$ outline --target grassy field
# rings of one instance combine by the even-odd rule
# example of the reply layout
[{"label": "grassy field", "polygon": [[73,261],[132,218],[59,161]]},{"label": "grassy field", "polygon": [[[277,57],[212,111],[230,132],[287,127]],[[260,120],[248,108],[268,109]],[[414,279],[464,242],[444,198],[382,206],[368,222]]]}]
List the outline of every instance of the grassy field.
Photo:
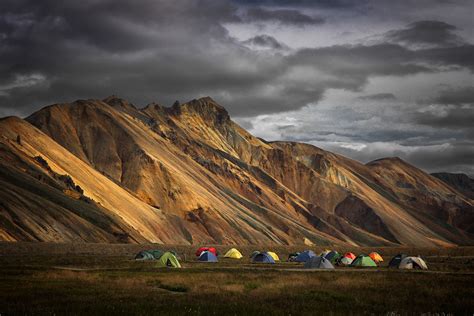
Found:
[{"label": "grassy field", "polygon": [[[193,253],[197,247],[176,246],[75,244],[0,243],[0,315],[21,314],[146,314],[173,315],[178,314],[235,315],[264,314],[279,315],[308,315],[321,313],[382,314],[422,314],[435,313],[472,314],[474,310],[474,248],[423,249],[380,248],[376,249],[336,249],[341,252],[349,250],[359,254],[375,250],[387,259],[399,252],[424,256],[430,268],[429,272],[391,270],[384,266],[372,269],[338,268],[334,271],[311,271],[302,269],[302,264],[284,262],[274,265],[256,265],[249,262],[248,255],[253,250],[275,250],[284,261],[289,252],[303,249],[286,247],[239,247],[246,257],[241,260],[221,260],[216,264],[196,262]],[[137,262],[131,259],[138,250],[153,248],[170,249],[176,250],[182,258],[183,269],[156,268],[153,262]],[[229,247],[217,247],[221,253]],[[315,246],[314,251],[323,250]]]}]

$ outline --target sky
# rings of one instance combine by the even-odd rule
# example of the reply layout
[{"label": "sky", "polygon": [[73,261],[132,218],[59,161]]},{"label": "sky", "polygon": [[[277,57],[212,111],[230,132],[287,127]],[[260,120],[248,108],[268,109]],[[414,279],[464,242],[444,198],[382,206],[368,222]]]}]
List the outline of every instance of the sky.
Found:
[{"label": "sky", "polygon": [[474,176],[474,0],[264,0],[260,1],[242,0],[135,0],[63,0],[1,0],[0,5],[0,117],[12,115],[24,117],[49,104],[118,95],[141,107],[153,102],[169,106],[176,100],[182,102],[209,95],[228,110],[234,120],[255,135],[268,140],[286,140],[304,142],[347,156],[365,163],[378,158],[397,156],[429,172],[462,172]]}]

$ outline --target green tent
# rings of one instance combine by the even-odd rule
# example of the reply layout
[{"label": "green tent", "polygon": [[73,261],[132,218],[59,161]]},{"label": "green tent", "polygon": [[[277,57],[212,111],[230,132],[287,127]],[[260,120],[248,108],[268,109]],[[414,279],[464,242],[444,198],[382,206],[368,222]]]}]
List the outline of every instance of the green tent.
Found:
[{"label": "green tent", "polygon": [[331,251],[325,255],[324,258],[328,260],[333,264],[335,264],[341,257],[341,255],[336,251]]},{"label": "green tent", "polygon": [[178,260],[174,254],[170,252],[166,252],[161,255],[161,256],[157,261],[157,267],[164,267],[181,268],[181,266]]},{"label": "green tent", "polygon": [[365,255],[358,255],[354,260],[350,265],[350,266],[361,267],[377,267],[377,265],[369,256]]}]

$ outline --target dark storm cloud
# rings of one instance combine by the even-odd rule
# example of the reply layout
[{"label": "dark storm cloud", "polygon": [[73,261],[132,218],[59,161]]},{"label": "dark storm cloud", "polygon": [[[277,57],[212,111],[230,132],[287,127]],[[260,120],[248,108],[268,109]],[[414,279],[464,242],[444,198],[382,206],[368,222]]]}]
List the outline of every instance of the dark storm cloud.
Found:
[{"label": "dark storm cloud", "polygon": [[364,0],[303,0],[233,0],[234,4],[235,3],[247,5],[260,5],[282,7],[289,6],[293,7],[332,8],[343,9],[358,6],[368,1]]},{"label": "dark storm cloud", "polygon": [[426,125],[438,128],[442,128],[452,130],[452,134],[456,132],[462,134],[457,137],[465,137],[474,138],[474,86],[468,86],[466,87],[448,88],[440,91],[437,96],[434,97],[430,100],[424,100],[424,102],[428,102],[429,107],[417,112],[415,116],[415,121],[420,124]]},{"label": "dark storm cloud", "polygon": [[405,44],[425,44],[437,46],[455,46],[463,44],[465,42],[454,32],[458,29],[450,24],[440,21],[419,21],[409,24],[406,28],[402,29],[389,31],[385,36],[385,39],[389,41]]},{"label": "dark storm cloud", "polygon": [[376,93],[378,94],[367,95],[358,97],[358,99],[363,100],[381,101],[386,100],[396,100],[396,98],[394,94],[390,93]]},{"label": "dark storm cloud", "polygon": [[248,45],[253,45],[263,47],[274,49],[281,49],[288,48],[283,44],[278,41],[273,37],[265,34],[261,34],[263,35],[258,35],[247,40],[242,43]]},{"label": "dark storm cloud", "polygon": [[[230,2],[205,0],[180,2],[141,0],[140,5],[123,0],[113,0],[87,2],[58,1],[9,0],[0,2],[0,104],[6,112],[28,114],[32,109],[50,103],[81,98],[101,98],[112,93],[120,95],[142,105],[154,101],[170,105],[176,99],[183,101],[205,95],[211,95],[224,104],[233,115],[247,116],[298,109],[309,103],[321,101],[327,89],[344,89],[360,91],[372,76],[403,76],[441,71],[445,69],[474,68],[474,50],[472,45],[437,48],[413,49],[397,44],[357,45],[344,45],[296,50],[284,55],[253,51],[231,36],[223,26],[226,23],[240,23],[239,8]],[[276,19],[290,23],[320,23],[318,19],[294,10],[252,8],[255,18]],[[276,39],[267,35],[260,35],[250,39],[248,43],[276,48],[283,45]]]},{"label": "dark storm cloud", "polygon": [[447,105],[452,104],[456,105],[465,104],[474,104],[474,86],[465,86],[467,87],[451,88],[445,89],[441,91],[437,97],[433,98],[432,102],[440,104],[444,104]]},{"label": "dark storm cloud", "polygon": [[[469,170],[466,162],[472,154],[472,87],[444,89],[409,109],[396,106],[403,101],[403,93],[397,93],[398,101],[385,91],[400,91],[388,86],[360,99],[350,98],[352,102],[344,107],[334,103],[323,112],[319,112],[322,103],[331,91],[360,92],[375,78],[410,78],[449,71],[474,72],[474,46],[467,40],[460,39],[461,31],[452,20],[447,23],[418,13],[447,7],[446,1],[409,1],[405,2],[375,1],[310,1],[268,0],[264,1],[164,0],[43,1],[27,0],[2,0],[0,4],[0,115],[26,115],[46,104],[84,98],[101,98],[115,93],[140,106],[155,101],[169,106],[177,99],[182,102],[208,94],[221,103],[248,128],[261,128],[250,117],[261,114],[287,115],[281,112],[317,107],[318,111],[309,115],[308,122],[291,121],[278,122],[276,129],[284,138],[324,142],[345,144],[338,149],[354,158],[371,159],[397,154],[430,169]],[[432,20],[415,22],[383,34],[382,40],[374,44],[324,46],[324,40],[311,47],[300,49],[286,47],[272,28],[298,36],[307,30],[330,28],[333,17],[360,18],[339,24],[357,33],[359,28],[372,28],[364,22],[370,15],[398,19],[400,27],[417,16]],[[355,143],[376,144],[370,149],[354,150]],[[229,24],[241,27],[242,34],[228,32]],[[244,24],[250,20],[258,30],[256,34]],[[364,100],[381,101],[379,106],[368,104]],[[383,107],[383,101],[390,101],[390,107]],[[285,43],[292,44],[286,33]],[[260,25],[272,26],[264,29]],[[244,34],[244,38],[233,37]]]},{"label": "dark storm cloud", "polygon": [[244,20],[248,22],[263,22],[268,21],[277,22],[283,24],[287,24],[299,26],[310,25],[315,25],[324,23],[324,18],[311,16],[294,9],[268,9],[261,7],[250,7],[246,12],[244,16]]},{"label": "dark storm cloud", "polygon": [[438,71],[437,67],[464,67],[474,70],[474,45],[465,45],[457,47],[445,48],[434,48],[413,50],[396,44],[377,44],[368,46],[364,45],[354,45],[356,46],[343,45],[320,48],[308,49],[302,49],[289,58],[291,64],[317,64],[326,71],[330,71],[342,76],[345,75],[363,76],[376,75],[395,75],[400,76],[424,72]]},{"label": "dark storm cloud", "polygon": [[469,107],[467,108],[456,108],[446,109],[442,115],[438,115],[431,113],[420,113],[417,117],[417,122],[422,124],[439,127],[440,128],[465,129],[466,133],[472,137],[474,136],[474,107]]},{"label": "dark storm cloud", "polygon": [[331,148],[339,153],[353,158],[363,162],[367,162],[383,157],[399,157],[412,164],[430,172],[436,172],[449,170],[451,172],[458,172],[465,173],[471,176],[474,176],[474,167],[472,163],[474,160],[474,142],[465,141],[450,143],[445,146],[436,147],[430,146],[418,146],[413,147],[408,151],[386,147],[377,147],[374,149],[360,151],[348,148]]}]

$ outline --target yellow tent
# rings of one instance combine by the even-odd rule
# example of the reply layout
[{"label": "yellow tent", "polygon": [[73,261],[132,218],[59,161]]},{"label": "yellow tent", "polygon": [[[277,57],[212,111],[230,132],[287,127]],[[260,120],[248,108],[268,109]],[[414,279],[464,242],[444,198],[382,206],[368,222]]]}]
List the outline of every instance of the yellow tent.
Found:
[{"label": "yellow tent", "polygon": [[275,252],[267,251],[267,254],[271,256],[274,260],[275,261],[280,261],[279,257],[278,256]]},{"label": "yellow tent", "polygon": [[376,252],[373,252],[369,254],[369,256],[373,261],[378,262],[383,262],[383,257],[382,259],[381,255]]},{"label": "yellow tent", "polygon": [[235,248],[230,248],[224,256],[225,258],[240,259],[243,257],[241,253]]},{"label": "yellow tent", "polygon": [[323,257],[327,255],[327,254],[331,252],[331,250],[325,249],[325,250],[321,252],[319,256]]}]

